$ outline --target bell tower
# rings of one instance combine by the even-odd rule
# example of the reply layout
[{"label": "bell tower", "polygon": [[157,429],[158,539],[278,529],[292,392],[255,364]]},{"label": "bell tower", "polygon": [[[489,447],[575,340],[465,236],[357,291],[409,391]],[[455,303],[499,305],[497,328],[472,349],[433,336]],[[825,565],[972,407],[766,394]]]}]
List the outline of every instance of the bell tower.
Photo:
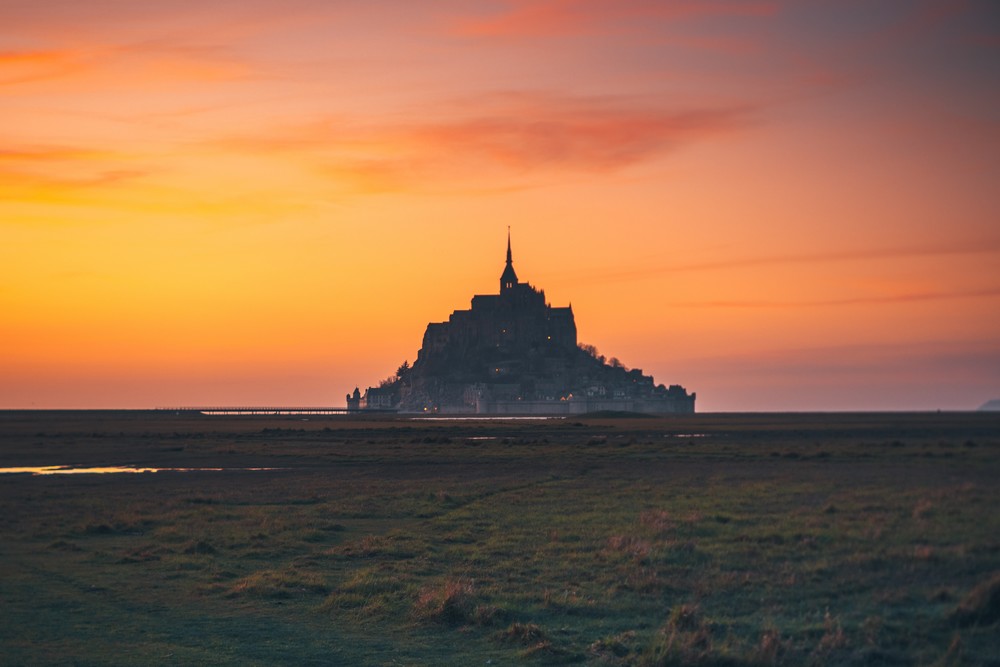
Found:
[{"label": "bell tower", "polygon": [[512,257],[510,237],[510,229],[508,225],[508,238],[506,260],[506,266],[500,278],[500,293],[503,294],[514,288],[518,283],[518,279],[512,264]]}]

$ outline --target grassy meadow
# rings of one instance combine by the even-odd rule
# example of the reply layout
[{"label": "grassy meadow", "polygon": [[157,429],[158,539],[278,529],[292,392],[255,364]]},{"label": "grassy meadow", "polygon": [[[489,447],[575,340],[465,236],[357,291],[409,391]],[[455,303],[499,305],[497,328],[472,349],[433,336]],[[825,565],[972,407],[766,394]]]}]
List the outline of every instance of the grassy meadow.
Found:
[{"label": "grassy meadow", "polygon": [[389,417],[215,417],[157,412],[0,412],[0,466],[117,465],[225,469],[101,475],[0,474],[0,664],[398,665],[577,664],[600,665],[1000,665],[1000,416],[987,414],[713,415],[661,418],[610,415],[542,421],[428,421]]}]

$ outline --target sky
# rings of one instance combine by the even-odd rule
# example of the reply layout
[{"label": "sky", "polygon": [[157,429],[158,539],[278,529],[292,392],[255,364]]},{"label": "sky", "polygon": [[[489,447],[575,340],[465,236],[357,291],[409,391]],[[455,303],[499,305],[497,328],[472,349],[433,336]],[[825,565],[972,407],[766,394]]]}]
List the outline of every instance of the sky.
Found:
[{"label": "sky", "polygon": [[698,395],[698,411],[967,410],[1000,396],[1000,8],[994,0],[943,1],[845,0],[172,0],[0,0],[0,408],[135,408],[192,405],[343,406],[345,393],[374,384],[417,355],[426,324],[468,307],[471,295],[497,292],[510,226],[515,269],[555,306],[573,305],[580,341]]}]

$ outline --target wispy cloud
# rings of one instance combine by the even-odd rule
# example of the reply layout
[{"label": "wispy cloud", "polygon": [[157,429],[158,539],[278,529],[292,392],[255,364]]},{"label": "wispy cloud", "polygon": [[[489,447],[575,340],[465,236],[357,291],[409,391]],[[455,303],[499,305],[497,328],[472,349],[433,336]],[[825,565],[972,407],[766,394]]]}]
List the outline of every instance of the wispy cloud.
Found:
[{"label": "wispy cloud", "polygon": [[874,36],[880,46],[884,47],[888,44],[899,42],[907,42],[922,39],[929,33],[940,31],[944,25],[953,19],[967,12],[972,8],[967,0],[926,0],[920,3],[915,3],[895,22],[887,29],[878,33]]},{"label": "wispy cloud", "polygon": [[679,302],[674,302],[667,305],[677,308],[740,309],[791,309],[836,307],[866,305],[891,305],[922,302],[968,299],[993,298],[1000,297],[1000,287],[975,290],[903,293],[893,295],[848,297],[836,299],[794,300],[783,301],[775,300],[714,300]]},{"label": "wispy cloud", "polygon": [[485,16],[467,17],[454,20],[450,29],[456,34],[469,36],[522,37],[579,34],[605,30],[615,24],[630,21],[678,21],[709,17],[732,16],[765,16],[775,13],[778,8],[777,3],[746,0],[505,0],[500,11]]},{"label": "wispy cloud", "polygon": [[152,168],[138,163],[146,161],[118,152],[81,146],[59,145],[12,145],[7,148],[0,149],[0,190],[7,200],[29,199],[39,197],[42,192],[50,195],[119,184],[139,180],[155,172]]},{"label": "wispy cloud", "polygon": [[142,83],[146,85],[177,81],[190,82],[213,82],[246,78],[253,71],[249,65],[227,55],[221,49],[172,45],[161,41],[147,41],[116,45],[83,45],[77,44],[41,50],[25,50],[0,52],[0,88],[47,81],[81,80],[90,83],[97,81],[108,85],[121,86]]},{"label": "wispy cloud", "polygon": [[[623,282],[647,279],[678,273],[755,269],[770,266],[866,261],[982,254],[1000,254],[1000,237],[971,240],[967,242],[873,248],[751,256],[704,261],[678,263],[623,270],[592,267],[581,271],[579,276],[562,275],[558,277],[589,282]],[[923,296],[930,298],[930,294]]]},{"label": "wispy cloud", "polygon": [[40,195],[40,190],[49,194],[64,193],[79,190],[114,185],[139,180],[156,172],[154,170],[134,168],[106,168],[87,170],[86,175],[68,175],[64,173],[43,173],[39,172],[29,173],[0,169],[0,193],[10,200],[23,199],[31,200],[37,198],[44,200],[48,198]]},{"label": "wispy cloud", "polygon": [[750,126],[756,110],[751,106],[671,108],[646,100],[618,97],[586,97],[539,93],[511,92],[479,96],[457,102],[436,113],[430,111],[424,120],[405,123],[390,122],[379,124],[338,119],[249,136],[235,136],[211,143],[226,150],[263,153],[292,152],[309,154],[331,174],[356,175],[367,184],[364,189],[378,191],[426,185],[445,174],[463,181],[473,173],[501,179],[491,187],[502,187],[503,179],[527,174],[611,172],[654,159],[682,146]]},{"label": "wispy cloud", "polygon": [[107,151],[88,148],[58,145],[39,145],[34,146],[13,146],[0,149],[0,164],[6,163],[10,164],[23,163],[44,163],[57,161],[95,159],[113,155]]},{"label": "wispy cloud", "polygon": [[48,50],[27,50],[0,52],[0,86],[7,86],[63,77],[72,75],[86,70],[87,62],[79,52],[61,49],[50,49]]},{"label": "wispy cloud", "polygon": [[622,100],[591,98],[570,98],[542,95],[520,95],[505,99],[496,99],[494,106],[455,121],[412,127],[409,134],[413,141],[431,150],[479,156],[515,169],[529,169],[552,166],[583,170],[613,170],[636,163],[685,143],[744,126],[752,112],[748,107],[672,109],[652,108]]},{"label": "wispy cloud", "polygon": [[916,342],[899,341],[839,344],[804,347],[793,346],[739,353],[725,353],[681,360],[679,364],[700,370],[702,377],[717,376],[728,382],[758,382],[762,374],[771,377],[786,375],[800,385],[803,377],[813,374],[835,374],[850,377],[856,374],[878,376],[901,372],[907,376],[915,373],[927,377],[931,366],[946,376],[963,374],[969,370],[1000,369],[1000,345],[994,340],[972,338],[963,340],[932,340]]}]

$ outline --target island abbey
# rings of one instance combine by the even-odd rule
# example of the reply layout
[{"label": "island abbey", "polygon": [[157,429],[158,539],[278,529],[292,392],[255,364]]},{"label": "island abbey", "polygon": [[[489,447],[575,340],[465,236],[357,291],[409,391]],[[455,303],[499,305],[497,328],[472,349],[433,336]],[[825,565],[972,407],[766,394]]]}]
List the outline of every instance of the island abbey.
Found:
[{"label": "island abbey", "polygon": [[669,414],[693,414],[696,395],[677,385],[658,385],[638,368],[630,370],[613,358],[609,362],[592,347],[579,345],[572,307],[554,307],[546,303],[545,292],[519,280],[514,270],[508,229],[506,264],[500,278],[499,294],[474,295],[469,310],[455,310],[446,322],[428,324],[418,356],[412,366],[405,361],[396,374],[362,393],[358,387],[347,398],[348,410],[390,410],[452,414],[497,414],[542,415],[575,414],[606,410]]}]

